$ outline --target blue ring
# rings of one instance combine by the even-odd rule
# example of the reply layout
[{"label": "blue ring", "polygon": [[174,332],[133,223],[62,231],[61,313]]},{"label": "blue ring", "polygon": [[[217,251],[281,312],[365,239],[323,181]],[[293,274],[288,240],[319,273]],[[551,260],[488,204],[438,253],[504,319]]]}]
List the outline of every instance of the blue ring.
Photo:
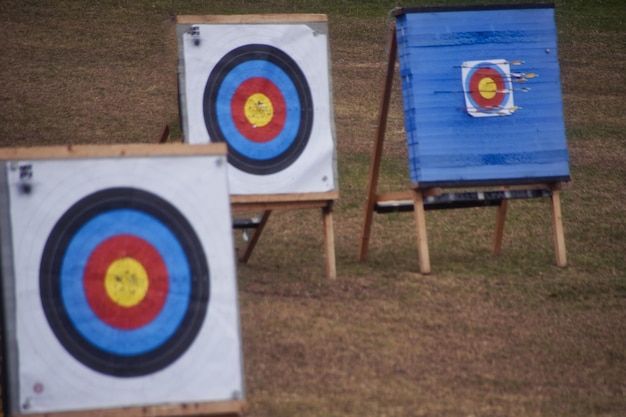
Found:
[{"label": "blue ring", "polygon": [[[121,187],[100,190],[86,196],[70,207],[56,223],[47,240],[41,258],[39,270],[39,286],[41,303],[50,327],[63,347],[79,362],[97,372],[117,377],[135,377],[157,372],[179,359],[195,340],[208,312],[210,293],[210,276],[208,261],[193,227],[176,207],[154,194],[137,188]],[[143,326],[147,343],[141,344],[141,329],[124,330],[105,328],[113,342],[122,346],[112,346],[93,335],[102,330],[96,323],[102,321],[86,307],[83,283],[85,266],[94,249],[110,236],[119,236],[122,233],[143,238],[157,250],[163,258],[169,278],[168,296],[164,304],[173,303],[155,314],[157,319]],[[179,309],[185,309],[182,319],[178,318]],[[96,345],[93,341],[94,336],[102,346]],[[89,238],[91,232],[96,238]],[[91,321],[94,327],[84,321]]]},{"label": "blue ring", "polygon": [[[100,349],[119,355],[135,355],[150,351],[161,345],[172,336],[182,321],[188,306],[191,289],[191,276],[184,250],[176,238],[166,226],[155,218],[139,211],[128,209],[120,209],[106,212],[94,217],[80,228],[71,240],[62,264],[60,284],[63,303],[70,319],[80,334]],[[165,303],[158,315],[150,322],[139,328],[130,330],[115,328],[102,321],[91,309],[86,298],[83,283],[84,270],[90,255],[103,241],[120,234],[132,235],[142,239],[154,246],[164,260],[170,281]]]},{"label": "blue ring", "polygon": [[[258,60],[251,60],[242,63],[233,68],[226,76],[218,91],[217,100],[217,117],[220,127],[227,138],[229,145],[246,157],[257,160],[265,160],[275,158],[284,153],[292,144],[297,136],[300,120],[301,109],[299,96],[295,86],[288,75],[278,66],[268,61]],[[234,124],[231,109],[231,103],[234,95],[239,86],[247,80],[256,77],[265,78],[274,83],[282,93],[287,107],[285,123],[279,134],[271,140],[263,143],[254,142],[242,135]]]},{"label": "blue ring", "polygon": [[[229,164],[247,173],[255,175],[269,175],[282,171],[297,161],[306,147],[311,135],[314,119],[314,107],[312,94],[306,77],[302,70],[291,57],[279,49],[269,45],[257,44],[247,44],[234,49],[221,58],[211,72],[205,86],[203,104],[204,121],[211,142],[224,142],[229,145],[228,160]],[[287,112],[284,124],[276,137],[266,143],[257,143],[242,136],[232,121],[231,107],[234,91],[246,80],[257,76],[264,76],[276,84],[284,98]],[[249,73],[242,72],[229,79],[229,74],[247,61],[253,64],[241,67],[250,69]],[[224,81],[228,78],[228,86],[223,86]],[[283,77],[288,77],[288,83]]]}]

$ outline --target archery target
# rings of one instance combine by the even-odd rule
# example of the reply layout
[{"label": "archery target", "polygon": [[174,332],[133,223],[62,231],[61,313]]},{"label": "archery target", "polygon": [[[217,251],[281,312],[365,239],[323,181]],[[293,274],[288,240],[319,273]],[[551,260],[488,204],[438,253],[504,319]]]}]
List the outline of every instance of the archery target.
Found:
[{"label": "archery target", "polygon": [[[241,348],[225,155],[197,155],[181,157],[12,161],[2,166],[6,179],[8,210],[12,233],[11,261],[15,299],[15,331],[17,387],[16,398],[12,401],[21,413],[32,413],[241,399],[243,395]],[[25,165],[32,174],[27,187],[20,173]]]},{"label": "archery target", "polygon": [[225,55],[212,71],[208,79],[204,95],[204,118],[209,136],[220,142],[227,142],[229,146],[228,161],[240,170],[253,174],[265,175],[279,172],[294,163],[303,151],[310,137],[314,114],[310,89],[305,76],[293,59],[279,49],[268,45],[252,44],[239,47]]},{"label": "archery target", "polygon": [[175,207],[153,194],[134,188],[112,188],[94,193],[80,200],[61,217],[53,229],[45,245],[40,268],[40,292],[45,314],[52,330],[65,349],[78,360],[95,371],[116,376],[133,376],[150,374],[164,368],[180,357],[194,340],[203,322],[209,299],[209,273],[206,258],[202,252],[194,250],[201,245],[192,227]]},{"label": "archery target", "polygon": [[309,24],[213,24],[179,25],[179,46],[181,57],[181,109],[185,142],[193,143],[224,142],[228,144],[229,182],[231,194],[270,194],[298,192],[327,192],[335,189],[334,133],[332,124],[327,36],[325,24]]},{"label": "archery target", "polygon": [[496,183],[525,183],[569,180],[568,153],[564,126],[558,52],[557,32],[554,17],[554,6],[550,4],[508,5],[420,8],[401,9],[395,12],[399,66],[402,77],[402,88],[411,182],[422,187],[433,187]]},{"label": "archery target", "polygon": [[471,61],[462,62],[462,79],[467,113],[474,117],[481,117],[502,116],[511,115],[514,111],[513,92],[511,86],[511,77],[509,65],[507,61],[501,59],[497,60]]}]

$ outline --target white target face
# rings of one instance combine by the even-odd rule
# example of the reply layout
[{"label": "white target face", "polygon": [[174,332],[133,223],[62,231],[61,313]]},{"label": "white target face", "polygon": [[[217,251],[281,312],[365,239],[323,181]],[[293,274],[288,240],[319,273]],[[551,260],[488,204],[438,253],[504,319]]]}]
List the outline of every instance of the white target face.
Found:
[{"label": "white target face", "polygon": [[108,159],[83,159],[13,161],[4,163],[13,243],[12,259],[16,309],[15,341],[17,346],[18,407],[21,414],[194,402],[229,401],[243,397],[243,385],[237,297],[225,155],[200,156]]},{"label": "white target face", "polygon": [[506,60],[500,59],[468,61],[462,63],[462,81],[467,113],[473,117],[481,117],[508,116],[513,114],[516,109],[514,104],[513,91],[511,84],[511,75],[509,63]]},{"label": "white target face", "polygon": [[315,27],[304,24],[213,24],[179,25],[179,49],[183,67],[180,74],[181,84],[181,106],[185,139],[189,143],[227,142],[228,146],[229,176],[230,193],[235,194],[271,194],[333,191],[335,187],[334,136],[332,123],[327,34],[315,29],[322,24],[317,22]]}]

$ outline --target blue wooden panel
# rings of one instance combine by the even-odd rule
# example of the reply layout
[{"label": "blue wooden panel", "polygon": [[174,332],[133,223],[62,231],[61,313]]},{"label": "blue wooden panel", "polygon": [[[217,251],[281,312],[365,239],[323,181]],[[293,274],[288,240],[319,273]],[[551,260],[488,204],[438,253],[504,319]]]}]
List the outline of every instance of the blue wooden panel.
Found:
[{"label": "blue wooden panel", "polygon": [[[411,181],[422,185],[527,182],[550,180],[569,180],[569,159],[564,128],[554,8],[546,4],[534,6],[502,6],[471,8],[444,8],[405,9],[396,15],[398,46],[408,146]],[[483,78],[491,82],[478,84]]]}]

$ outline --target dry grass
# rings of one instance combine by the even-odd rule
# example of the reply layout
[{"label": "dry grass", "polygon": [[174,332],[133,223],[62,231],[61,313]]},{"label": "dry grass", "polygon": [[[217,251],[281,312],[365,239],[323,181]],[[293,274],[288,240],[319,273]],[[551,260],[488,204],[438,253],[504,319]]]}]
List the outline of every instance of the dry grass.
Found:
[{"label": "dry grass", "polygon": [[[562,194],[569,268],[555,268],[548,201],[511,202],[502,256],[494,258],[489,254],[494,213],[490,208],[427,213],[433,276],[419,275],[412,214],[375,216],[368,263],[356,261],[370,156],[384,74],[389,10],[398,2],[309,0],[237,1],[82,1],[68,2],[4,0],[0,4],[0,146],[77,143],[154,142],[164,124],[177,127],[176,42],[170,14],[322,12],[329,14],[334,104],[341,197],[334,212],[339,280],[330,283],[324,279],[322,227],[318,211],[274,213],[248,265],[238,265],[246,382],[250,416],[602,416],[626,416],[626,166],[625,106],[626,8],[621,1],[556,1],[564,103],[573,182]],[[399,83],[395,83],[380,191],[404,188],[408,180]]]}]

